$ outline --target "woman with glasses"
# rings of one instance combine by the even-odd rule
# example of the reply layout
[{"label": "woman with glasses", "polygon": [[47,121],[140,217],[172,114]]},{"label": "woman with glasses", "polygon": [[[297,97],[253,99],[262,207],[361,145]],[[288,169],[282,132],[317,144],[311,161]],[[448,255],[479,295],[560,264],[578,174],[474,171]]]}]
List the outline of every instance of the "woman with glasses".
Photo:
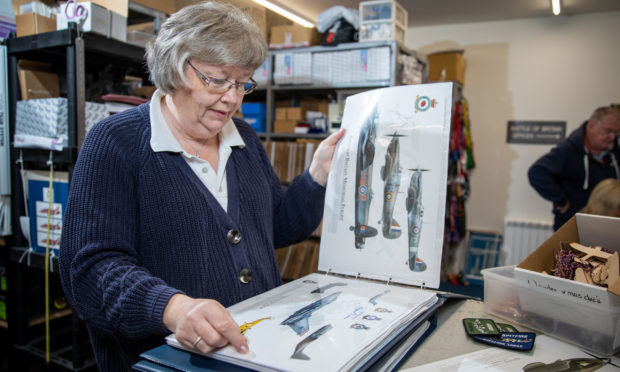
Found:
[{"label": "woman with glasses", "polygon": [[206,2],[189,6],[172,15],[162,26],[157,37],[147,46],[146,56],[151,78],[157,89],[150,102],[107,118],[93,127],[85,140],[73,173],[60,250],[60,267],[62,283],[74,311],[86,323],[99,367],[105,371],[129,369],[141,352],[163,343],[166,335],[173,332],[183,345],[204,353],[230,343],[241,353],[249,352],[247,343],[226,307],[282,284],[273,249],[305,240],[318,225],[322,217],[326,181],[334,149],[343,132],[332,135],[319,145],[308,170],[286,187],[281,185],[258,137],[247,123],[231,116],[240,106],[244,97],[256,87],[251,75],[265,60],[267,48],[264,38],[248,16],[232,6],[214,2]]}]

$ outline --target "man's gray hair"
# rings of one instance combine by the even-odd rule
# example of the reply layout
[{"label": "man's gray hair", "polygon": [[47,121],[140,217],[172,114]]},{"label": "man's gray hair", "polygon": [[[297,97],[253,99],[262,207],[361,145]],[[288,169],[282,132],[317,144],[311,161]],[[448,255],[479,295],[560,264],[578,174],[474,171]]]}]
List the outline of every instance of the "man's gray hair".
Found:
[{"label": "man's gray hair", "polygon": [[267,45],[264,37],[250,16],[232,5],[211,1],[188,5],[172,15],[162,26],[156,38],[150,41],[146,47],[146,59],[150,73],[150,79],[161,92],[165,94],[173,93],[177,89],[188,85],[184,73],[186,63],[190,58],[194,58],[204,63],[216,66],[225,65],[248,70],[255,70],[264,62],[267,52]]},{"label": "man's gray hair", "polygon": [[615,120],[620,121],[620,112],[616,109],[611,107],[605,106],[604,107],[600,107],[595,110],[592,114],[590,118],[590,121],[594,123],[599,123],[601,120],[609,115],[615,116]]}]

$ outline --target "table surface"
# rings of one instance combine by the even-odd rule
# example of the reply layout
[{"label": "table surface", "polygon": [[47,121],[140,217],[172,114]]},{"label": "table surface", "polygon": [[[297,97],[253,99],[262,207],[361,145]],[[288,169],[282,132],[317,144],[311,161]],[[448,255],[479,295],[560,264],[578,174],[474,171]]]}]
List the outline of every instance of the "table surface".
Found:
[{"label": "table surface", "polygon": [[407,359],[400,367],[402,369],[409,368],[485,349],[490,346],[475,341],[467,335],[462,323],[462,319],[467,318],[489,318],[502,323],[512,324],[520,331],[532,331],[520,325],[515,324],[493,315],[484,312],[484,306],[483,302],[474,300],[448,299],[446,302],[438,311],[437,327]]}]

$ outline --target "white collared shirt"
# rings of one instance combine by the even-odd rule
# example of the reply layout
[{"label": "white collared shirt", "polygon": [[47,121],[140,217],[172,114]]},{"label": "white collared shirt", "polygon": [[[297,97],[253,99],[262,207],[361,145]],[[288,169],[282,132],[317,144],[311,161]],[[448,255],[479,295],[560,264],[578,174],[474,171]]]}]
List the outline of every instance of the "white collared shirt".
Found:
[{"label": "white collared shirt", "polygon": [[162,114],[160,101],[163,96],[158,89],[153,95],[150,102],[151,136],[150,145],[154,152],[172,152],[181,153],[185,160],[194,172],[221,205],[223,209],[227,211],[228,198],[226,172],[226,165],[234,146],[244,147],[245,144],[232,120],[229,120],[224,126],[219,134],[219,162],[216,172],[208,161],[204,160],[186,152],[181,146],[172,133]]}]

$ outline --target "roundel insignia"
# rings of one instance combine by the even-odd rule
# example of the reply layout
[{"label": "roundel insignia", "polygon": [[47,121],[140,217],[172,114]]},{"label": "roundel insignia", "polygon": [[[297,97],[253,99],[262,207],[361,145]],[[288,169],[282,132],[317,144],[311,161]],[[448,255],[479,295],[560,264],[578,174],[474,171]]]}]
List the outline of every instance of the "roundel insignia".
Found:
[{"label": "roundel insignia", "polygon": [[413,226],[411,231],[412,231],[413,234],[418,234],[419,232],[419,227],[415,226]]},{"label": "roundel insignia", "polygon": [[432,107],[435,107],[436,103],[435,99],[431,99],[427,96],[417,96],[415,103],[415,108],[416,112],[425,111]]},{"label": "roundel insignia", "polygon": [[362,194],[366,194],[367,190],[367,189],[365,185],[361,185],[360,187],[359,185],[359,193]]}]

